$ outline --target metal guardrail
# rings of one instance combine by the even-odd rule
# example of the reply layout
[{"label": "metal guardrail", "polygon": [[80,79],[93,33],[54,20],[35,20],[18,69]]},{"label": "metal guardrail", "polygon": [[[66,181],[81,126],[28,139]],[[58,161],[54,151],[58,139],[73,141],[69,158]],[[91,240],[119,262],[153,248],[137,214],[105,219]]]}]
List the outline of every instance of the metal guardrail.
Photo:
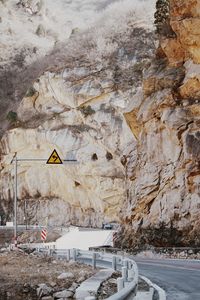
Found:
[{"label": "metal guardrail", "polygon": [[134,260],[120,256],[99,252],[85,251],[77,249],[56,249],[52,246],[46,246],[46,248],[43,244],[41,248],[41,246],[37,248],[37,251],[51,256],[55,256],[58,258],[60,258],[82,262],[93,266],[93,268],[99,267],[112,268],[113,270],[120,271],[123,277],[117,278],[117,288],[118,292],[105,300],[123,300],[134,299],[137,293],[138,281],[138,268],[136,263]]},{"label": "metal guardrail", "polygon": [[[37,225],[18,225],[17,227],[18,231],[38,231],[44,228],[45,228],[45,226],[39,225],[35,226]],[[12,224],[11,226],[7,225],[8,226],[4,225],[1,225],[0,228],[0,230],[14,230],[14,226]]]}]

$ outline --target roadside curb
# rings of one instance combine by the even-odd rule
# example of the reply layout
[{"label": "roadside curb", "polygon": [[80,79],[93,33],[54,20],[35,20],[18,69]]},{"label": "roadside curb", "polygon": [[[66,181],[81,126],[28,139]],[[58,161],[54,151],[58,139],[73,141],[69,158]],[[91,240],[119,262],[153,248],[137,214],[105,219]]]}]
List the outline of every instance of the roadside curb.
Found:
[{"label": "roadside curb", "polygon": [[101,284],[106,280],[111,277],[114,272],[114,270],[112,269],[102,269],[92,276],[86,280],[82,282],[80,286],[76,289],[75,296],[77,300],[86,299],[88,298],[86,297],[91,297],[92,300],[92,295],[97,295],[99,289]]},{"label": "roadside curb", "polygon": [[153,289],[157,290],[159,296],[159,300],[166,300],[166,293],[162,288],[157,285],[153,283],[147,278],[144,276],[140,276],[140,278],[142,278],[149,286],[155,288]]}]

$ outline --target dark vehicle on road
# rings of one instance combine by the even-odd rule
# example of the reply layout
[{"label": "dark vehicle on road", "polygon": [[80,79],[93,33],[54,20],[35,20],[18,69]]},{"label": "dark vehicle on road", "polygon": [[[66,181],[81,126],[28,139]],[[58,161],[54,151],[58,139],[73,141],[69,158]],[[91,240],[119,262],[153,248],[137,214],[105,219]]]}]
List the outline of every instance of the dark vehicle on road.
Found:
[{"label": "dark vehicle on road", "polygon": [[113,225],[109,223],[103,223],[102,225],[102,229],[110,230],[113,229]]}]

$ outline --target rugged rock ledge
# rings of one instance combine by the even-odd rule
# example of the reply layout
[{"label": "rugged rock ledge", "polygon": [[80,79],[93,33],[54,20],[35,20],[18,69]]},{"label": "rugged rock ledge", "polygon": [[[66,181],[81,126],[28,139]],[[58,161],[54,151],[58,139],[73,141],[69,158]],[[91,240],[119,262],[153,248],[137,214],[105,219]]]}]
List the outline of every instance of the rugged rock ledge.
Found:
[{"label": "rugged rock ledge", "polygon": [[[66,166],[62,168],[25,164],[19,168],[19,205],[20,221],[24,216],[24,206],[26,201],[29,222],[42,221],[48,215],[50,223],[63,224],[70,222],[82,225],[101,226],[102,221],[117,221],[122,223],[122,229],[117,243],[125,247],[148,244],[159,246],[198,246],[200,242],[199,226],[200,198],[199,189],[200,175],[199,152],[200,154],[199,109],[200,49],[199,30],[200,8],[197,1],[162,1],[158,7],[160,43],[156,51],[154,33],[145,26],[133,21],[116,35],[112,33],[112,40],[107,36],[100,43],[106,51],[106,55],[89,31],[80,44],[79,36],[71,38],[71,46],[76,44],[83,52],[65,53],[61,63],[55,63],[35,81],[21,102],[11,128],[1,139],[1,209],[4,219],[9,219],[12,214],[13,178],[12,168],[10,162],[15,151],[19,157],[48,157],[53,148],[57,148],[63,159],[73,152],[81,164],[77,166]],[[162,11],[169,11],[168,17],[162,20]],[[129,16],[132,21],[134,16]]]},{"label": "rugged rock ledge", "polygon": [[[1,181],[0,185],[1,193],[1,213],[4,220],[12,218],[13,198],[13,167],[10,163],[15,152],[19,158],[47,158],[55,147],[63,159],[69,158],[73,155],[79,160],[79,165],[48,166],[35,163],[20,163],[18,170],[18,201],[19,222],[23,222],[24,217],[28,218],[28,223],[44,222],[47,216],[50,224],[60,225],[70,223],[79,225],[100,226],[106,221],[113,221],[120,222],[123,204],[126,199],[133,165],[128,166],[124,157],[134,164],[136,140],[126,122],[123,114],[140,92],[144,68],[149,65],[155,51],[153,27],[148,28],[145,23],[139,24],[132,13],[128,12],[119,22],[120,26],[116,28],[111,25],[105,25],[100,29],[95,28],[85,33],[84,38],[78,34],[69,40],[67,47],[48,56],[44,62],[50,62],[47,70],[31,86],[19,106],[16,115],[11,114],[11,128],[4,135],[1,140]],[[57,61],[52,62],[55,56]],[[102,36],[106,32],[107,36]]]},{"label": "rugged rock ledge", "polygon": [[156,246],[190,245],[197,246],[200,242],[199,226],[200,200],[199,188],[200,176],[200,166],[199,161],[200,139],[199,123],[200,117],[199,92],[200,60],[200,36],[198,32],[200,17],[200,7],[198,1],[170,1],[170,24],[174,34],[169,38],[163,33],[160,37],[160,46],[157,52],[157,56],[145,74],[143,85],[143,95],[139,104],[125,116],[137,140],[137,156],[132,177],[131,194],[129,202],[124,205],[127,211],[124,221],[123,236],[125,237],[122,243],[125,246],[132,246],[138,243],[143,244],[149,243]]}]

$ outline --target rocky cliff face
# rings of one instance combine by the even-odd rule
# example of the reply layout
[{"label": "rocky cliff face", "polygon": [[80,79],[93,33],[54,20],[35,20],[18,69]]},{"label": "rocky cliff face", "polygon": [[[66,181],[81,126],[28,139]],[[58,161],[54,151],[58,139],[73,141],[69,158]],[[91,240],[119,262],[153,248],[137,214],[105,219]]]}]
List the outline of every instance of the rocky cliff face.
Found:
[{"label": "rocky cliff face", "polygon": [[124,245],[128,246],[132,245],[150,243],[158,246],[169,245],[199,245],[200,241],[199,228],[200,198],[199,188],[200,176],[199,151],[200,147],[199,133],[200,107],[199,103],[200,49],[200,37],[199,32],[200,10],[199,1],[170,1],[170,37],[165,34],[160,35],[160,46],[157,52],[157,56],[145,74],[143,82],[143,93],[140,104],[125,116],[134,135],[137,139],[137,162],[132,175],[132,180],[130,203],[125,205],[127,212],[124,222]]},{"label": "rocky cliff face", "polygon": [[123,223],[118,244],[129,247],[148,244],[159,246],[184,245],[199,245],[200,237],[198,233],[200,204],[199,184],[200,178],[199,151],[199,112],[200,44],[198,28],[200,6],[197,1],[157,1],[156,23],[160,41],[159,46],[155,46],[156,38],[150,25],[135,19],[135,14],[124,14],[123,23],[118,20],[110,25],[109,34],[105,26],[100,32],[98,27],[84,34],[84,39],[77,35],[71,37],[61,59],[52,64],[55,53],[50,56],[50,63],[47,70],[34,82],[21,102],[10,129],[1,139],[1,207],[4,217],[10,218],[12,214],[13,182],[13,167],[9,164],[15,151],[20,158],[47,158],[55,147],[63,159],[72,154],[78,158],[79,165],[48,166],[39,164],[24,163],[19,165],[19,219],[23,221],[25,205],[29,222],[42,221],[47,215],[51,224],[65,224],[69,222],[84,225],[100,226],[102,221],[115,221]]},{"label": "rocky cliff face", "polygon": [[[18,168],[18,221],[23,223],[25,214],[29,223],[40,222],[45,222],[45,217],[49,218],[49,224],[59,225],[70,223],[84,225],[101,226],[103,221],[113,221],[120,222],[123,204],[126,200],[128,187],[130,183],[128,177],[131,173],[133,166],[127,166],[125,157],[134,163],[136,140],[125,120],[123,114],[140,92],[144,67],[149,65],[155,51],[153,28],[135,17],[136,11],[130,12],[128,6],[123,14],[119,9],[120,19],[115,8],[115,17],[118,21],[107,18],[107,23],[101,20],[101,26],[97,25],[84,33],[77,33],[68,40],[68,45],[58,51],[51,54],[41,63],[49,67],[29,88],[17,110],[17,114],[10,114],[10,128],[1,139],[1,181],[0,185],[1,195],[1,213],[4,220],[12,218],[13,200],[13,165],[10,164],[15,152],[19,158],[47,158],[55,147],[62,159],[76,156],[79,165],[65,164],[61,166],[48,166],[44,163],[20,162]],[[145,8],[141,5],[140,12]]]},{"label": "rocky cliff face", "polygon": [[[114,8],[110,7],[117,0],[101,0],[100,2],[95,0],[86,1],[72,0],[74,1],[62,0],[27,0],[0,0],[0,33],[1,37],[0,50],[0,139],[3,133],[9,125],[6,118],[9,111],[15,111],[29,86],[43,73],[46,68],[53,64],[60,62],[63,67],[64,63],[64,52],[61,53],[70,39],[80,32],[84,35],[84,31],[89,27],[94,26],[94,22],[101,22],[102,14],[107,15]],[[124,0],[122,11],[128,7],[130,12],[135,6],[128,0]],[[119,9],[117,3],[115,6],[116,14]],[[48,55],[53,50],[55,54]]]}]

